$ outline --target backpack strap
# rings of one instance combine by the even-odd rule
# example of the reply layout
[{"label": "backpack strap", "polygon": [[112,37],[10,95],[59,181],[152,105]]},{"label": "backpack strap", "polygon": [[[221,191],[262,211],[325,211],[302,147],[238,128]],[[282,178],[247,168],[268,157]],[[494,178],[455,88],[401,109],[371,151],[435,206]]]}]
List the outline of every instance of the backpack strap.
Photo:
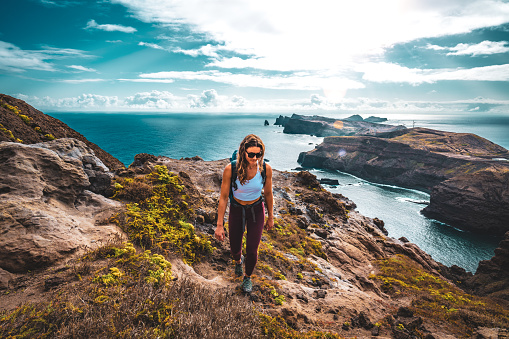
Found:
[{"label": "backpack strap", "polygon": [[229,194],[230,200],[233,200],[233,188],[238,189],[236,182],[237,176],[236,164],[236,160],[235,160],[231,162],[231,175],[230,188],[230,192]]},{"label": "backpack strap", "polygon": [[262,179],[262,186],[264,187],[266,179],[266,163],[264,159],[263,164],[263,168],[261,173]]}]

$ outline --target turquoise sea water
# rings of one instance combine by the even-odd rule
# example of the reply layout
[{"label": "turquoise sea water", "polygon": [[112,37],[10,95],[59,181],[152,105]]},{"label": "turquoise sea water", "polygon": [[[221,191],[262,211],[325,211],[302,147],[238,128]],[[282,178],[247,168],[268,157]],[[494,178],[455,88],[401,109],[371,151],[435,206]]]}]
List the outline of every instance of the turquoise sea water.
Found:
[{"label": "turquoise sea water", "polygon": [[[188,114],[108,113],[49,113],[54,117],[64,122],[76,130],[127,165],[131,163],[137,153],[147,153],[175,158],[199,156],[206,160],[215,160],[229,157],[245,135],[252,133],[259,135],[265,143],[267,151],[266,157],[274,168],[281,170],[291,170],[299,166],[297,160],[299,153],[312,149],[324,139],[305,135],[291,135],[282,133],[283,128],[272,125],[278,114]],[[371,183],[344,173],[312,170],[318,177],[337,178],[341,184],[336,187],[327,187],[330,191],[341,193],[355,202],[360,213],[370,217],[378,217],[384,221],[391,237],[397,238],[404,236],[430,254],[436,260],[446,265],[458,265],[474,273],[480,260],[490,259],[500,239],[475,235],[452,228],[445,224],[426,218],[419,213],[430,195],[418,191]],[[387,123],[431,128],[445,131],[475,133],[509,149],[509,116],[440,115],[393,115]],[[270,126],[264,126],[265,119],[270,122]],[[338,119],[349,115],[337,115]]]}]

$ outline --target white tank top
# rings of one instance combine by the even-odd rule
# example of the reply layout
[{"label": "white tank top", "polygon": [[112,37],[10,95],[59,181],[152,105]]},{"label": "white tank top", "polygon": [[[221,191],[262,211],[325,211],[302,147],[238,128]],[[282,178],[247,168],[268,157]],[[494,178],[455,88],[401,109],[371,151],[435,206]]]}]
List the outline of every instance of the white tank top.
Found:
[{"label": "white tank top", "polygon": [[253,178],[249,180],[243,185],[242,185],[237,177],[236,181],[235,181],[238,189],[233,188],[233,196],[237,199],[243,201],[252,201],[258,199],[261,195],[263,187],[262,177],[260,171],[257,170],[256,174]]}]

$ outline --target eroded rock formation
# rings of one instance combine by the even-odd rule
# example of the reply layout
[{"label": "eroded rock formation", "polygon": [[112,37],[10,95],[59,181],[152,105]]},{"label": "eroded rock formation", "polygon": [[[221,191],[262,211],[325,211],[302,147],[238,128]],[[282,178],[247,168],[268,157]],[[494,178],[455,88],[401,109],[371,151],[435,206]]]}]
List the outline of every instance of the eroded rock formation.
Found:
[{"label": "eroded rock formation", "polygon": [[114,170],[125,167],[119,160],[103,150],[95,144],[89,141],[82,135],[61,121],[41,112],[30,105],[23,101],[4,94],[0,94],[0,141],[18,141],[25,144],[33,144],[60,138],[73,138],[83,142],[94,151],[95,154],[109,169]]},{"label": "eroded rock formation", "polygon": [[[327,256],[327,260],[316,255],[309,259],[319,268],[319,272],[303,272],[303,281],[292,279],[278,281],[287,299],[282,315],[299,323],[304,320],[310,323],[328,321],[341,323],[359,317],[359,312],[363,313],[367,319],[380,319],[389,309],[399,305],[377,287],[369,277],[377,270],[373,264],[376,260],[387,258],[397,254],[405,255],[429,271],[438,274],[443,266],[436,262],[416,245],[409,242],[405,243],[387,236],[381,220],[364,217],[354,210],[351,201],[339,194],[333,194],[323,189],[316,177],[308,172],[291,173],[274,170],[273,184],[275,217],[282,223],[296,225],[307,232],[312,239],[319,241]],[[126,175],[148,173],[157,165],[165,165],[173,172],[179,174],[193,205],[196,206],[195,227],[206,233],[213,234],[215,227],[217,207],[221,182],[221,173],[229,160],[210,161],[175,160],[170,158],[139,155],[128,169],[119,174]],[[217,281],[217,276],[223,275],[225,263],[229,262],[229,247],[225,241],[214,256],[212,266],[221,268],[216,272],[210,273],[209,269],[203,269],[207,278]],[[195,268],[198,273],[201,267],[211,265],[203,263]],[[256,274],[264,277],[263,271],[259,269]],[[288,253],[288,260],[298,260]],[[363,331],[367,331],[363,326],[359,325]]]},{"label": "eroded rock formation", "polygon": [[405,131],[399,131],[376,137],[363,136],[353,137],[329,137],[312,151],[300,154],[299,161],[303,166],[344,171],[371,181],[422,190],[430,193],[430,205],[422,211],[427,215],[462,229],[501,235],[509,230],[509,162],[499,159],[509,159],[509,154],[507,150],[487,140],[471,134],[452,133],[416,128]]},{"label": "eroded rock formation", "polygon": [[[119,204],[94,192],[104,193],[108,191],[111,183],[111,174],[108,169],[87,145],[78,140],[65,138],[39,144],[29,145],[9,142],[0,142],[0,268],[11,273],[21,273],[51,265],[86,247],[94,247],[94,243],[105,239],[120,232],[112,225],[99,225]],[[7,275],[3,273],[4,281]]]},{"label": "eroded rock formation", "polygon": [[359,115],[358,118],[352,117],[341,120],[318,116],[306,116],[294,114],[284,124],[284,133],[295,134],[308,134],[320,137],[333,136],[375,135],[381,133],[385,133],[405,129],[405,126],[395,126],[391,125],[374,123],[363,119]]}]

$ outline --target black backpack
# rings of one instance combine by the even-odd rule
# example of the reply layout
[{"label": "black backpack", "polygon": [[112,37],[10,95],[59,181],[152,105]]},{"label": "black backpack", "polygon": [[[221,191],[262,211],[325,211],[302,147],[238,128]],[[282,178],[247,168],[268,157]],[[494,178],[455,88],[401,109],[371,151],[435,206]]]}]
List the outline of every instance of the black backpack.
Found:
[{"label": "black backpack", "polygon": [[[233,196],[233,189],[238,189],[236,182],[237,176],[236,164],[237,160],[237,156],[238,150],[235,150],[230,158],[231,167],[232,175],[231,173],[230,191],[229,195],[230,201],[234,201]],[[263,168],[261,172],[262,180],[262,185],[264,186],[266,178],[266,161],[269,161],[264,159],[263,164]]]}]

